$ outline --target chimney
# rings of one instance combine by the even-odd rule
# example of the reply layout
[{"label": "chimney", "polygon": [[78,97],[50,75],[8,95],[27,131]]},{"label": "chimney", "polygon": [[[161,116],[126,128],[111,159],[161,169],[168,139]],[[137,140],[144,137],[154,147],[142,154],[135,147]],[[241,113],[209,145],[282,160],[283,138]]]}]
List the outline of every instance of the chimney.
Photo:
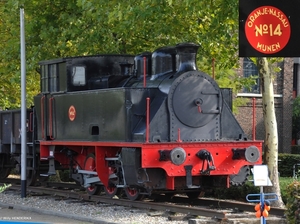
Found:
[{"label": "chimney", "polygon": [[192,71],[197,70],[196,61],[197,49],[198,51],[199,45],[192,43],[181,43],[176,45],[177,57],[178,68],[177,72],[181,72]]}]

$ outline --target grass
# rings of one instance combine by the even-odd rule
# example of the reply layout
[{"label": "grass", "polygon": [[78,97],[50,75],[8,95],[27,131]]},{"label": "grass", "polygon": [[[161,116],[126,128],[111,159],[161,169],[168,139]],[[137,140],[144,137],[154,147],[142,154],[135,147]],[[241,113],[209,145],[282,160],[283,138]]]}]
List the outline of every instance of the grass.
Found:
[{"label": "grass", "polygon": [[4,191],[6,189],[12,185],[10,184],[6,185],[5,183],[4,186],[0,186],[0,193]]},{"label": "grass", "polygon": [[289,185],[295,180],[296,180],[300,181],[299,177],[298,179],[295,179],[291,177],[280,177],[279,180],[280,187],[281,193],[282,198],[285,204],[287,201],[287,192],[286,190],[288,185]]},{"label": "grass", "polygon": [[[254,185],[253,181],[247,181],[245,185],[236,187],[237,186],[233,186],[228,189],[220,188],[222,189],[215,189],[210,193],[212,194],[206,194],[206,196],[211,197],[213,197],[221,199],[230,199],[234,200],[245,201],[246,203],[246,196],[249,194],[259,194],[260,192],[260,188],[255,186]],[[287,186],[292,183],[295,179],[291,177],[280,177],[279,180],[280,187],[282,200],[286,205],[287,199]],[[298,180],[300,181],[300,177]]]}]

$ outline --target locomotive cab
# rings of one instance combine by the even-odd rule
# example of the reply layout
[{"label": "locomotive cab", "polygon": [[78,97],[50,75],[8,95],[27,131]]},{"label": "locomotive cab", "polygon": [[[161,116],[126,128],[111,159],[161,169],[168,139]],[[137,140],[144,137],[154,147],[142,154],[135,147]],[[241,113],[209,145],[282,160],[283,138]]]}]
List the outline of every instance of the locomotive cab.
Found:
[{"label": "locomotive cab", "polygon": [[[63,139],[67,138],[67,132],[61,133],[57,127],[57,123],[63,124],[71,120],[68,117],[69,110],[72,106],[78,110],[84,110],[94,103],[90,96],[85,97],[80,92],[84,91],[93,95],[97,95],[96,90],[102,89],[113,88],[117,87],[129,77],[130,71],[134,57],[130,55],[100,55],[93,56],[66,58],[44,61],[40,62],[41,80],[41,93],[35,97],[34,101],[37,113],[39,129],[38,138],[50,140],[60,138],[57,136],[63,136]],[[94,122],[90,122],[90,124],[85,131],[88,133]],[[77,116],[76,122],[84,122],[83,119],[79,121]],[[65,105],[68,101],[73,103]],[[64,110],[66,113],[59,113]],[[67,125],[67,128],[74,129]]]}]

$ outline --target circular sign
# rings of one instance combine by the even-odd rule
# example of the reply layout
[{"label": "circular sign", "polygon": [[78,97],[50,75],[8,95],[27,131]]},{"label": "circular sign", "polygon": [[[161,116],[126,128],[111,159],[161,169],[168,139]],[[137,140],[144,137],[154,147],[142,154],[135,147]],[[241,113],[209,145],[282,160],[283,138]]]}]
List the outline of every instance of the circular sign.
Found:
[{"label": "circular sign", "polygon": [[70,121],[74,121],[76,116],[76,110],[74,106],[72,105],[69,107],[68,114]]},{"label": "circular sign", "polygon": [[262,6],[257,8],[250,13],[246,21],[245,26],[245,31],[246,37],[252,47],[256,50],[262,53],[267,54],[273,54],[278,52],[282,50],[287,44],[290,38],[291,32],[290,22],[287,17],[282,11],[275,7],[271,6]]}]

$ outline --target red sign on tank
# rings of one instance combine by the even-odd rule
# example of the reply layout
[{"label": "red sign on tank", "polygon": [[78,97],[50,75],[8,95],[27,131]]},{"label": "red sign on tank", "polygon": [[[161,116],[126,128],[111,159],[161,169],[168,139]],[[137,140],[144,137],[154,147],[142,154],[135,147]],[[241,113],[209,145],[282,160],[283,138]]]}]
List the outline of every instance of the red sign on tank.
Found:
[{"label": "red sign on tank", "polygon": [[76,116],[76,110],[74,106],[72,105],[69,107],[68,114],[70,121],[74,121]]},{"label": "red sign on tank", "polygon": [[257,8],[250,13],[246,21],[245,26],[245,31],[246,37],[251,46],[256,50],[262,53],[267,54],[273,54],[278,52],[282,50],[287,44],[290,38],[291,32],[291,28],[290,23],[286,15],[282,11],[277,8],[273,6],[263,6],[258,8]]}]

